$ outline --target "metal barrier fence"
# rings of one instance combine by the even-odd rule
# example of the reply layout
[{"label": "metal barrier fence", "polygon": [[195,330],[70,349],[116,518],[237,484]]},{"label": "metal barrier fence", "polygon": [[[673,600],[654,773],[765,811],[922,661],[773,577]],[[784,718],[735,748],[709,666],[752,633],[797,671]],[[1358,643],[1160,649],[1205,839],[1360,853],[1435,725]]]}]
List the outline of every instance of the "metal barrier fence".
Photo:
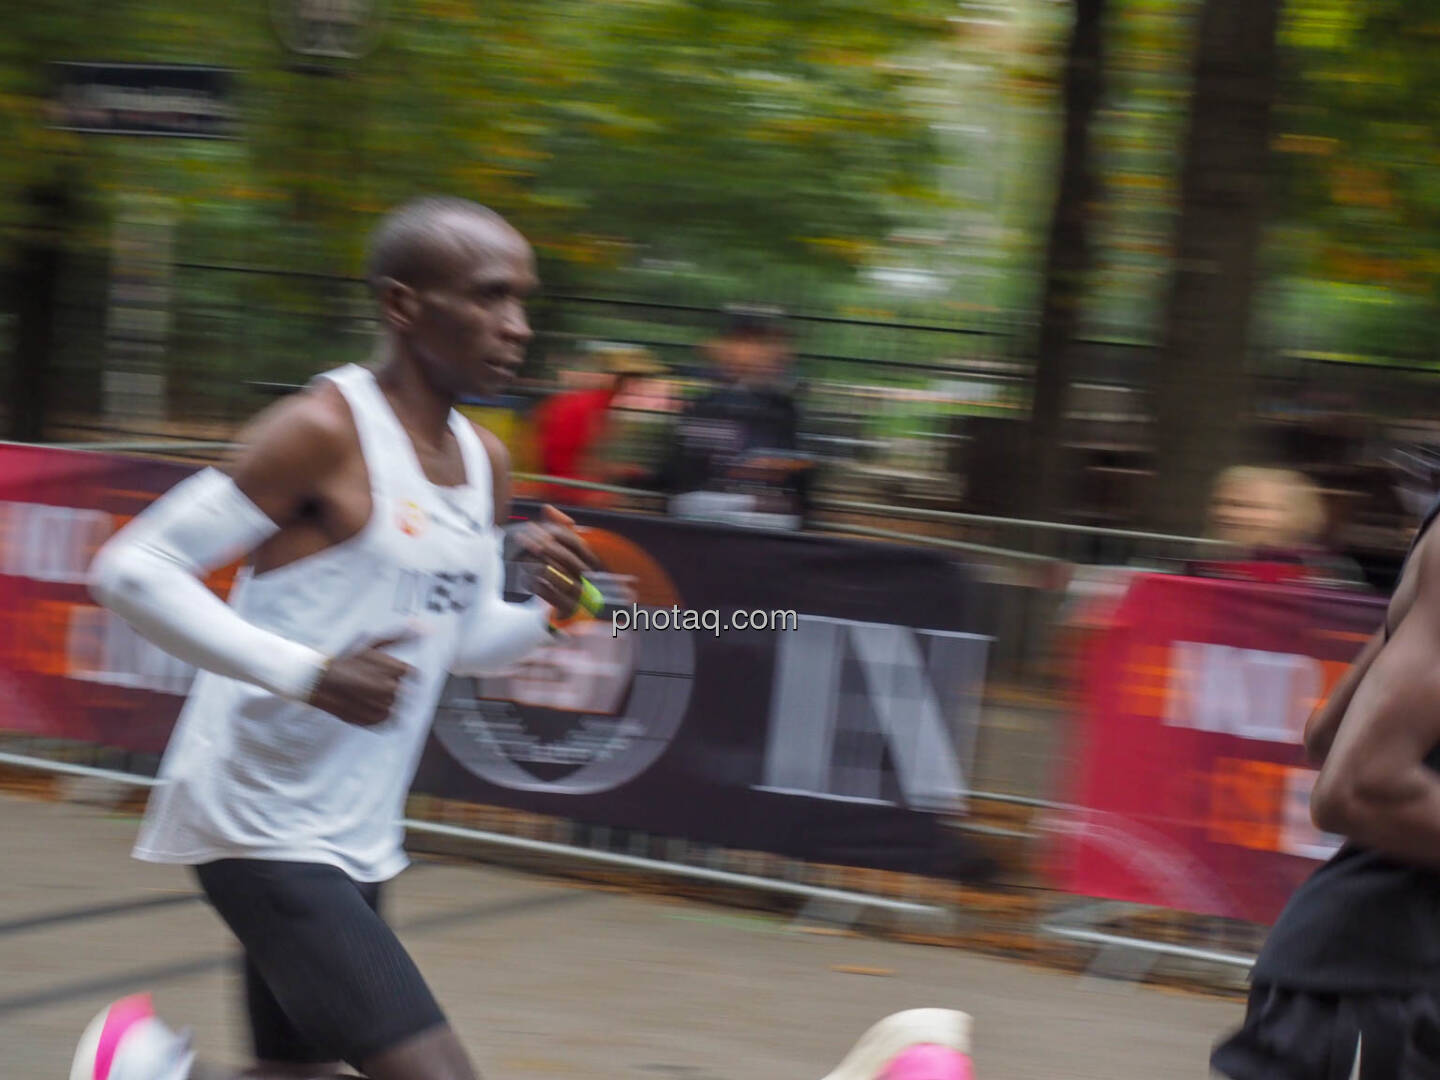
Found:
[{"label": "metal barrier fence", "polygon": [[[603,843],[575,843],[575,823],[569,823],[570,842],[558,842],[504,832],[460,826],[436,820],[408,817],[401,822],[409,833],[421,836],[444,837],[495,848],[574,860],[651,875],[702,881],[712,885],[806,899],[811,905],[835,905],[907,918],[933,919],[945,916],[944,908],[936,904],[844,889],[804,880],[802,874],[786,878],[760,875],[726,867],[726,853],[706,845],[693,845],[681,839],[669,840],[663,859],[637,853],[649,847],[648,838],[631,837],[629,852],[618,851]],[[158,782],[152,774],[88,764],[42,753],[16,751],[40,749],[19,738],[0,739],[0,766],[70,777],[141,789],[153,788]],[[99,748],[88,748],[100,756]]]},{"label": "metal barrier fence", "polygon": [[[497,808],[467,806],[461,814],[423,798],[411,798],[403,824],[413,849],[517,859],[522,867],[565,873],[614,872],[635,879],[689,883],[728,895],[800,902],[793,922],[896,929],[932,941],[967,941],[965,930],[995,913],[968,909],[978,894],[964,894],[951,883],[924,877],[857,870],[636,832],[517,814]],[[1039,941],[1048,938],[1087,949],[1086,974],[1133,981],[1144,978],[1164,960],[1172,972],[1232,991],[1253,964],[1265,929],[1255,925],[1149,909],[1141,905],[1056,895],[1003,920]],[[0,736],[0,768],[99,784],[113,789],[146,791],[156,785],[154,758],[120,753],[93,746],[27,737]],[[973,833],[1023,843],[1047,835],[1046,813],[1069,809],[1048,800],[976,791],[970,797],[1040,810],[1034,829],[1018,830],[972,825]],[[1099,928],[1116,921],[1153,919],[1157,913],[1171,924],[1158,933]],[[93,791],[76,793],[88,801],[123,803],[125,797]]]},{"label": "metal barrier fence", "polygon": [[[1011,701],[1040,701],[1033,693],[1024,693],[1025,685],[1045,681],[1044,663],[1054,632],[1054,618],[1064,602],[1064,564],[1051,555],[843,520],[828,520],[821,515],[814,527],[827,532],[951,550],[972,568],[985,590],[985,621],[980,630],[994,638],[990,664],[992,680]],[[979,776],[995,778],[995,790],[976,791],[979,799],[1038,799],[1045,795],[1049,753],[1044,704],[995,705],[1007,710],[1003,735],[981,730]],[[213,460],[234,446],[226,441],[135,440],[103,443],[85,442],[47,444],[60,448],[157,455],[197,461]],[[661,509],[664,497],[652,491],[521,473],[516,478],[537,483],[556,482],[625,497],[635,508]],[[949,523],[953,520],[993,529],[999,520],[925,511],[907,511],[893,516]],[[821,509],[883,516],[887,508],[871,504],[821,501]],[[1107,531],[1081,526],[1060,526],[1061,534],[1084,535]],[[1017,522],[1018,529],[1047,528],[1047,523]],[[1156,541],[1171,545],[1184,538],[1158,537]],[[1136,543],[1152,535],[1136,534]]]},{"label": "metal barrier fence", "polygon": [[[963,438],[950,421],[957,415],[1016,415],[1028,399],[1036,327],[1030,313],[1015,311],[963,312],[932,304],[907,313],[812,309],[813,297],[775,296],[794,335],[801,373],[820,384],[808,403],[817,443],[839,454],[873,449],[878,414],[893,413],[881,426],[890,432],[907,431],[935,457]],[[376,324],[372,302],[361,279],[282,268],[187,260],[176,263],[164,365],[172,404],[188,418],[234,422],[245,408],[233,388],[246,380],[290,382],[368,352]],[[698,367],[695,347],[723,324],[724,307],[703,285],[649,278],[628,295],[552,294],[539,298],[534,309],[540,357],[561,356],[583,341],[606,340],[652,347],[681,375]],[[1393,357],[1342,356],[1293,348],[1296,343],[1276,340],[1259,346],[1252,366],[1260,396],[1272,405],[1261,411],[1295,419],[1292,405],[1314,389],[1346,396],[1351,417],[1418,418],[1434,415],[1440,384],[1434,367]],[[104,257],[72,255],[64,279],[50,368],[63,412],[100,416],[105,318],[110,267]],[[1118,424],[1117,431],[1139,434],[1148,410],[1140,398],[1153,381],[1154,343],[1108,336],[1074,341],[1075,392],[1083,426]],[[870,393],[877,387],[933,390],[938,397],[923,411]]]},{"label": "metal barrier fence", "polygon": [[[379,322],[363,279],[279,268],[183,261],[176,264],[164,368],[170,400],[191,417],[228,421],[239,419],[233,388],[248,380],[294,382],[369,352]],[[1024,322],[1007,315],[966,316],[967,322],[807,311],[797,305],[783,316],[792,331],[800,374],[844,387],[862,383],[915,387],[946,379],[987,386],[986,392],[1008,399],[1023,388],[1022,372],[1008,369],[1027,333]],[[540,367],[555,366],[586,341],[609,341],[650,347],[682,378],[705,366],[695,347],[716,334],[726,321],[725,307],[712,300],[554,293],[538,298],[532,309]],[[58,317],[56,354],[50,366],[72,413],[101,415],[101,367],[106,355],[103,331],[108,269],[103,261],[76,258],[66,278]],[[834,425],[843,426],[843,409],[825,409]]]},{"label": "metal barrier fence", "polygon": [[[1048,683],[1047,666],[1059,619],[1069,598],[1067,588],[1074,567],[1155,568],[1207,554],[1223,554],[1228,545],[1211,539],[1077,524],[1015,519],[896,506],[823,496],[815,499],[816,514],[808,526],[818,531],[947,549],[970,564],[992,596],[984,631],[995,639],[991,662],[993,676],[1008,683]],[[213,460],[234,447],[230,442],[138,439],[107,442],[75,442],[48,444],[64,448],[152,454],[195,460]],[[554,484],[618,496],[630,510],[663,511],[666,495],[652,490],[518,472],[515,479],[537,485]],[[944,533],[908,531],[895,526],[908,521],[943,528]]]},{"label": "metal barrier fence", "polygon": [[[957,537],[851,525],[844,522],[818,521],[817,527],[921,544],[932,544],[1020,564],[1060,562],[1101,565],[1162,563],[1224,552],[1230,545],[1223,541],[1207,538],[1059,522],[1020,519],[881,504],[821,496],[814,504],[817,509],[863,516],[941,524],[995,538],[986,543]],[[236,444],[226,440],[138,439],[130,440],[57,442],[44,444],[58,448],[121,453],[139,453],[207,460],[234,449]],[[658,491],[526,472],[515,472],[516,480],[607,493],[634,500],[642,507],[662,505],[668,495]]]},{"label": "metal barrier fence", "polygon": [[[1047,835],[1046,813],[1070,809],[1052,797],[1062,770],[1066,716],[1061,701],[1046,695],[1042,667],[1053,640],[1057,614],[1064,601],[1064,561],[1053,552],[1094,553],[1097,541],[1115,542],[1117,557],[1172,557],[1206,547],[1204,540],[1160,534],[895,508],[847,500],[822,500],[820,510],[849,517],[890,518],[979,531],[996,538],[1023,537],[1032,551],[835,519],[816,523],[826,531],[949,549],[977,570],[990,593],[994,642],[990,692],[984,703],[966,797],[973,812],[950,823],[956,829],[998,849],[1009,863],[1009,881],[1028,881],[1031,846]],[[874,875],[662,836],[480,808],[458,809],[439,800],[415,800],[406,824],[413,833],[640,874],[704,882],[715,886],[804,899],[807,917],[851,919],[862,910],[905,919],[942,917],[946,904],[935,902],[935,883],[907,875]],[[13,736],[0,743],[0,764],[145,787],[159,766],[156,758],[46,739]],[[1074,924],[1073,912],[1063,911],[1041,919],[1038,930],[1075,943],[1234,964],[1239,954],[1219,948],[1159,942]],[[231,448],[230,442],[141,441],[61,444],[69,448],[140,453],[204,460]],[[603,490],[652,508],[661,497],[656,492],[525,474],[521,479]]]},{"label": "metal barrier fence", "polygon": [[1231,546],[1227,542],[1208,538],[1069,523],[1019,519],[879,504],[823,497],[818,503],[821,508],[865,515],[944,524],[989,538],[987,545],[971,544],[970,549],[1025,561],[1059,560],[1063,562],[1100,565],[1120,565],[1170,562],[1223,552]]},{"label": "metal barrier fence", "polygon": [[[1007,682],[1047,682],[1046,667],[1060,616],[1068,600],[1067,587],[1073,567],[1157,568],[1204,555],[1222,554],[1229,545],[1211,539],[1077,524],[1017,519],[896,506],[821,496],[813,503],[817,513],[808,527],[820,531],[952,550],[973,567],[994,598],[984,631],[995,638],[991,674]],[[200,460],[214,459],[234,447],[229,441],[141,440],[49,444],[66,448],[154,454]],[[629,509],[663,511],[666,495],[652,490],[517,472],[516,480],[538,485],[554,484],[618,496]],[[905,521],[944,528],[944,533],[908,531],[894,526]]]}]

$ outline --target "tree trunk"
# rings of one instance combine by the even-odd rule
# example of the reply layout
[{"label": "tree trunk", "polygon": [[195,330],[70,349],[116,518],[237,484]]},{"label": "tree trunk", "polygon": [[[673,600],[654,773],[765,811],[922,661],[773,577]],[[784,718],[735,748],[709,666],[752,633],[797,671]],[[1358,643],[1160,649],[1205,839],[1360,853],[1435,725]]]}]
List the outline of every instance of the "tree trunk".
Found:
[{"label": "tree trunk", "polygon": [[1199,17],[1189,127],[1184,148],[1176,258],[1155,381],[1156,477],[1151,518],[1158,528],[1192,534],[1202,529],[1211,485],[1218,471],[1243,459],[1251,395],[1247,377],[1248,350],[1270,161],[1271,115],[1277,85],[1279,0],[1206,0]]},{"label": "tree trunk", "polygon": [[56,362],[56,334],[63,255],[62,234],[71,216],[71,202],[68,188],[63,181],[33,189],[27,194],[34,218],[28,234],[18,250],[14,276],[17,320],[8,424],[9,437],[17,441],[39,441],[44,438],[50,395],[51,374]]},{"label": "tree trunk", "polygon": [[1097,182],[1091,159],[1090,129],[1103,89],[1102,28],[1105,0],[1073,0],[1074,19],[1063,78],[1064,125],[1056,194],[1049,233],[1033,389],[1034,398],[1026,443],[1026,473],[1014,487],[1019,515],[1035,517],[1059,517],[1065,508],[1060,505],[1066,459],[1064,422],[1073,370],[1074,343],[1086,278],[1093,260],[1087,219],[1097,193]]}]

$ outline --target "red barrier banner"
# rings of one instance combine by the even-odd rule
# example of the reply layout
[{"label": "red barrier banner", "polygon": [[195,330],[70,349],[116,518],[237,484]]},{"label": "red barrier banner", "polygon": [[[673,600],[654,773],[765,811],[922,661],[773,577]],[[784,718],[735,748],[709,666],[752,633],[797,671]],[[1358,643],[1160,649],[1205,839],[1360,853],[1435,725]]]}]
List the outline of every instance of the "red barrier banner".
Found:
[{"label": "red barrier banner", "polygon": [[1053,866],[1059,887],[1077,894],[1265,923],[1273,922],[1293,890],[1340,845],[1338,838],[1319,833],[1310,823],[1309,798],[1316,772],[1305,764],[1301,743],[1305,721],[1381,622],[1385,605],[1375,597],[1288,585],[1270,585],[1166,575],[1135,577],[1107,632],[1093,643],[1084,672],[1070,811],[1053,822],[1060,833]]},{"label": "red barrier banner", "polygon": [[[165,745],[195,671],[143,639],[129,625],[94,602],[85,585],[86,570],[97,549],[116,530],[161,493],[193,471],[195,467],[162,461],[17,445],[0,446],[0,703],[0,731],[83,741],[131,751],[160,753]],[[210,586],[224,596],[234,575],[234,567],[210,579]]]}]

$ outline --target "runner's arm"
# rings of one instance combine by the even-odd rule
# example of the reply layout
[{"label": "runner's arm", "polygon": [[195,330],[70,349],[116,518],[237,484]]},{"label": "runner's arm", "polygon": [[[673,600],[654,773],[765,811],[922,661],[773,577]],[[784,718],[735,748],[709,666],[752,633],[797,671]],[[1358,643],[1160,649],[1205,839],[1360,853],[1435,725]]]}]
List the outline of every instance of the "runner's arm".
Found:
[{"label": "runner's arm", "polygon": [[1323,765],[1333,743],[1335,736],[1358,687],[1385,643],[1383,627],[1371,637],[1327,698],[1313,711],[1306,724],[1303,741],[1307,759],[1315,765]]},{"label": "runner's arm", "polygon": [[1425,765],[1424,759],[1440,742],[1440,667],[1434,660],[1440,653],[1440,546],[1429,544],[1419,552],[1418,596],[1390,638],[1358,681],[1312,795],[1312,818],[1321,830],[1346,836],[1357,843],[1409,863],[1440,868],[1440,775]]},{"label": "runner's arm", "polygon": [[306,395],[279,403],[261,415],[228,472],[209,467],[175,486],[117,533],[100,549],[89,570],[89,585],[96,600],[130,622],[145,637],[178,658],[204,670],[257,685],[288,699],[307,701],[329,662],[321,652],[250,624],[203,583],[205,575],[247,556],[302,512],[329,471],[343,461],[346,431],[322,401]]},{"label": "runner's arm", "polygon": [[475,425],[489,456],[491,465],[495,534],[490,565],[485,568],[487,585],[476,604],[467,615],[451,668],[453,675],[480,676],[498,671],[522,659],[551,639],[551,606],[538,596],[518,605],[504,601],[505,569],[503,553],[512,497],[512,483],[509,454],[503,443],[489,431]]}]

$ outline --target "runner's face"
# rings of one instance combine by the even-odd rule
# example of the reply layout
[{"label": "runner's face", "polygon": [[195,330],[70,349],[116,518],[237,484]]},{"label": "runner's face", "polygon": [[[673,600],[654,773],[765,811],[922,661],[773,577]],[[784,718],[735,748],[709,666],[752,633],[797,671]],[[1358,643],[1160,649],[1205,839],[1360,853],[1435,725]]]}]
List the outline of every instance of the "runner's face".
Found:
[{"label": "runner's face", "polygon": [[435,383],[455,395],[489,395],[502,389],[514,381],[532,335],[524,305],[537,286],[533,254],[527,242],[513,229],[484,222],[465,222],[460,253],[444,286],[419,290],[420,310],[412,328],[412,341]]}]

